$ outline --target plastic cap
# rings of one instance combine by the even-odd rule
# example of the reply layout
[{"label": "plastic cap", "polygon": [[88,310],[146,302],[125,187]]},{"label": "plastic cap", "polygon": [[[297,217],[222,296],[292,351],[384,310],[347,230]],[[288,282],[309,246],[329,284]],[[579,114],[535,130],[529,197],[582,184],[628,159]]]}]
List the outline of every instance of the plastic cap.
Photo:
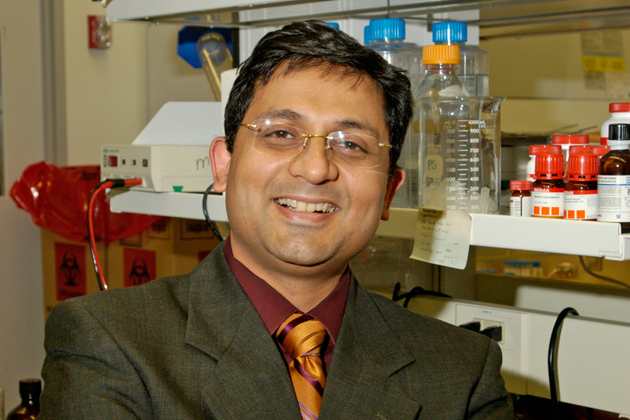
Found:
[{"label": "plastic cap", "polygon": [[519,190],[528,191],[532,190],[532,182],[530,181],[510,181],[510,190]]},{"label": "plastic cap", "polygon": [[371,29],[371,40],[392,39],[396,39],[405,40],[405,23],[404,19],[386,18],[381,19],[375,19],[371,20],[369,25]]},{"label": "plastic cap", "polygon": [[630,140],[630,124],[609,124],[609,132],[608,141],[614,140],[618,140],[625,141]]},{"label": "plastic cap", "polygon": [[463,22],[447,21],[449,22],[440,22],[432,25],[432,36],[433,42],[467,42],[467,24]]},{"label": "plastic cap", "polygon": [[610,146],[604,145],[593,145],[595,146],[591,146],[591,153],[597,156],[597,157],[601,157],[603,156],[610,151]]},{"label": "plastic cap", "polygon": [[19,390],[20,396],[37,395],[41,394],[41,379],[24,379],[19,381]]},{"label": "plastic cap", "polygon": [[326,23],[332,27],[336,29],[340,29],[340,27],[338,23],[334,22],[324,22]]},{"label": "plastic cap", "polygon": [[364,45],[369,45],[371,42],[371,27],[368,25],[364,27]]},{"label": "plastic cap", "polygon": [[598,175],[599,171],[599,159],[593,154],[575,154],[569,156],[567,167],[567,178],[580,175],[589,176],[594,176]]},{"label": "plastic cap", "polygon": [[460,64],[459,51],[459,47],[456,45],[429,45],[422,48],[422,65],[439,64]]},{"label": "plastic cap", "polygon": [[535,170],[536,176],[541,175],[551,175],[557,177],[561,177],[564,173],[565,159],[564,155],[560,154],[540,154],[536,156],[536,161]]},{"label": "plastic cap", "polygon": [[569,146],[569,155],[576,154],[592,154],[592,146],[588,145],[577,145],[573,146]]},{"label": "plastic cap", "polygon": [[572,134],[574,135],[552,135],[552,144],[589,144],[589,135],[578,135]]},{"label": "plastic cap", "polygon": [[609,106],[609,112],[613,113],[614,112],[630,112],[630,103],[610,103]]},{"label": "plastic cap", "polygon": [[529,148],[529,155],[548,154],[560,154],[562,153],[562,149],[560,145],[531,145]]}]

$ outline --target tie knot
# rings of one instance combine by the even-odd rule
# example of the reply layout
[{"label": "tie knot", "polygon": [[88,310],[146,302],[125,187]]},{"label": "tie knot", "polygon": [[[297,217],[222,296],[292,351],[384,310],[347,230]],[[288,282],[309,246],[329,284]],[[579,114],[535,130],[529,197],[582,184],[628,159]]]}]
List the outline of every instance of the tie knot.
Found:
[{"label": "tie knot", "polygon": [[279,342],[291,356],[294,359],[304,356],[318,356],[322,345],[327,335],[324,325],[319,321],[308,315],[296,313],[288,317],[277,330],[276,334],[276,338]]}]

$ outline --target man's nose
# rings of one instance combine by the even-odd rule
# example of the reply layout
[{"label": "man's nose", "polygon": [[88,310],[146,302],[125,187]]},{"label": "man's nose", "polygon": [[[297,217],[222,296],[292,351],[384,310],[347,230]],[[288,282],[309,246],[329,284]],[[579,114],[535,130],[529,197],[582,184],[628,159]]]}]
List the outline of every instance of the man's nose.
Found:
[{"label": "man's nose", "polygon": [[305,146],[300,155],[291,162],[290,169],[290,173],[294,176],[304,177],[308,182],[316,185],[328,181],[336,179],[338,175],[338,169],[336,164],[329,159],[332,155],[332,150],[328,150],[328,142],[326,136],[313,136],[305,138]]}]

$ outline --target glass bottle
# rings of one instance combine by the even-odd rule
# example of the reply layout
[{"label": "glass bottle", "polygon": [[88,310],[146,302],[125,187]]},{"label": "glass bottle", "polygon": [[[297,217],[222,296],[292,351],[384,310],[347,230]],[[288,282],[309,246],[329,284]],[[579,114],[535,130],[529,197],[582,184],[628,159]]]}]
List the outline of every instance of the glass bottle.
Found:
[{"label": "glass bottle", "polygon": [[466,44],[468,28],[466,23],[453,21],[437,22],[432,25],[432,34],[433,42],[437,44],[443,44],[458,45],[460,52],[460,64],[457,69],[458,76],[471,96],[489,96],[489,90],[488,78],[489,70],[489,59],[487,51],[481,49],[476,46]]},{"label": "glass bottle", "polygon": [[564,215],[564,194],[565,190],[564,175],[564,155],[560,154],[541,154],[536,156],[536,178],[533,183],[532,202],[533,210],[532,217],[537,217],[563,219]]},{"label": "glass bottle", "polygon": [[10,412],[7,417],[7,420],[33,420],[37,418],[40,410],[39,399],[41,392],[41,381],[38,379],[27,379],[19,381],[19,390],[22,401],[20,405]]},{"label": "glass bottle", "polygon": [[568,163],[566,175],[564,209],[564,219],[593,221],[597,220],[598,209],[597,188],[598,166],[599,162],[597,157],[593,154],[570,154]]},{"label": "glass bottle", "polygon": [[611,150],[601,158],[598,181],[598,221],[609,222],[630,222],[630,124],[610,124],[609,129],[608,145]]}]

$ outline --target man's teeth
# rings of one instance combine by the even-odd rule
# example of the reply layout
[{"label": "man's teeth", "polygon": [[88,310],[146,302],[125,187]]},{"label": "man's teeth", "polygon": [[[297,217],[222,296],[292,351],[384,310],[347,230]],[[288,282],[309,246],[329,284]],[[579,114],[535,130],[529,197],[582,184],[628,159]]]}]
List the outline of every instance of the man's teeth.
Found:
[{"label": "man's teeth", "polygon": [[307,203],[299,201],[292,199],[286,199],[283,198],[275,200],[278,204],[292,209],[299,212],[303,212],[312,213],[314,212],[331,213],[337,210],[338,208],[332,204],[328,203]]}]

